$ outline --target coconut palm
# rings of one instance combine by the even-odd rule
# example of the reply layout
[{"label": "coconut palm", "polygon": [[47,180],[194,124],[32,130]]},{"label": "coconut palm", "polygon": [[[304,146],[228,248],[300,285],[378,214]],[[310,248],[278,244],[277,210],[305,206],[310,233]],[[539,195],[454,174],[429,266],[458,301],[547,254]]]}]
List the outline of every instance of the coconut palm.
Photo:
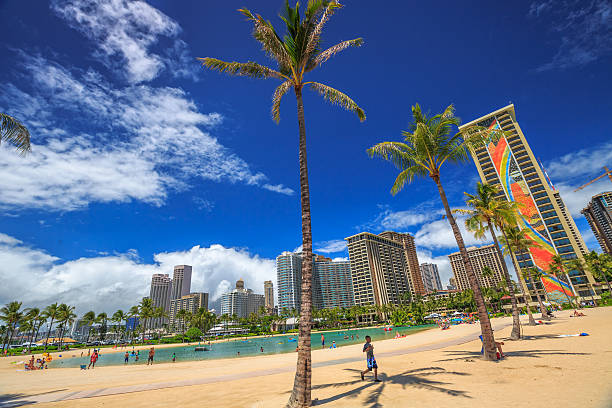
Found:
[{"label": "coconut palm", "polygon": [[176,319],[178,319],[181,323],[180,330],[181,328],[182,336],[182,342],[184,342],[184,334],[186,330],[185,327],[185,320],[186,322],[188,312],[184,309],[180,309],[176,314]]},{"label": "coconut palm", "polygon": [[551,320],[542,301],[540,294],[535,285],[535,282],[540,282],[543,274],[538,268],[534,267],[528,267],[523,269],[523,276],[532,287],[534,292],[535,292],[540,309],[541,313],[541,318],[545,320]]},{"label": "coconut palm", "polygon": [[[120,332],[123,332],[124,327],[126,326],[121,326],[121,323],[125,322],[127,323],[128,316],[125,314],[123,310],[119,309],[112,315],[111,320],[115,323],[120,327]],[[119,339],[119,335],[116,340],[115,344],[117,344]]]},{"label": "coconut palm", "polygon": [[107,326],[108,315],[104,312],[99,313],[96,318],[96,323],[100,323],[100,339],[104,341],[105,337],[108,327]]},{"label": "coconut palm", "polygon": [[585,260],[588,267],[591,272],[597,280],[601,280],[605,281],[609,292],[612,297],[612,288],[608,279],[609,276],[612,276],[612,257],[608,254],[599,254],[593,251],[585,256]]},{"label": "coconut palm", "polygon": [[[520,268],[512,254],[518,255],[522,253],[526,253],[529,249],[538,246],[535,242],[527,238],[525,229],[521,229],[517,227],[506,226],[502,228],[503,235],[499,237],[504,253],[511,257],[516,274],[519,280],[520,278]],[[529,325],[536,325],[529,303],[531,296],[527,289],[527,293],[523,293],[529,320]],[[534,285],[532,285],[534,292],[536,289]]]},{"label": "coconut palm", "polygon": [[88,326],[88,331],[86,339],[86,345],[89,341],[89,340],[91,332],[91,327],[96,321],[96,315],[94,311],[89,311],[83,315],[81,319],[82,325],[87,326]]},{"label": "coconut palm", "polygon": [[44,351],[46,352],[48,345],[48,341],[51,330],[55,319],[57,319],[58,313],[58,305],[59,304],[55,303],[46,307],[44,311],[43,312],[43,316],[47,319],[51,319],[50,322],[47,332],[46,337]]},{"label": "coconut palm", "polygon": [[483,238],[487,230],[492,236],[495,248],[500,258],[504,277],[511,299],[513,323],[513,327],[510,338],[513,340],[519,340],[521,330],[518,306],[514,290],[511,283],[511,279],[498,242],[495,232],[494,227],[503,231],[506,226],[516,226],[516,204],[512,202],[498,198],[499,188],[490,184],[478,182],[476,186],[476,194],[463,193],[466,195],[466,203],[470,209],[464,210],[455,210],[458,212],[469,215],[465,222],[467,229],[473,233],[476,238]]},{"label": "coconut palm", "polygon": [[[30,308],[26,309],[24,320],[28,322],[31,326],[31,330],[28,343],[28,352],[32,351],[31,350],[31,346],[32,342],[36,340],[37,332],[37,328],[39,324],[39,320],[41,316],[41,312],[39,308],[33,307],[35,308]],[[36,335],[35,333],[36,330]]]},{"label": "coconut palm", "polygon": [[143,298],[138,306],[138,315],[143,324],[142,337],[142,342],[144,343],[145,334],[147,329],[147,321],[153,317],[154,311],[151,298]]},{"label": "coconut palm", "polygon": [[484,349],[484,359],[489,360],[496,360],[495,342],[489,318],[479,284],[467,252],[462,235],[450,208],[441,180],[441,168],[446,163],[459,163],[467,161],[469,156],[469,149],[482,143],[487,131],[482,129],[471,127],[452,135],[451,131],[461,122],[454,114],[454,105],[448,106],[443,113],[432,116],[423,113],[418,103],[412,109],[413,121],[408,131],[403,131],[404,142],[382,142],[367,150],[370,157],[376,156],[389,161],[397,167],[400,171],[390,192],[395,195],[416,178],[421,177],[429,177],[436,185],[450,225],[463,260],[470,285],[473,291],[481,326]]},{"label": "coconut palm", "polygon": [[20,121],[13,117],[4,113],[0,113],[0,144],[4,143],[8,143],[14,146],[19,153],[24,154],[31,152],[30,139],[30,135],[28,130]]},{"label": "coconut palm", "polygon": [[73,323],[77,316],[74,312],[75,307],[63,303],[58,306],[58,311],[57,320],[60,330],[58,351],[62,349],[63,339],[67,327]]},{"label": "coconut palm", "polygon": [[[548,272],[554,276],[558,280],[562,282],[558,276],[559,273],[563,274],[567,279],[568,283],[571,287],[571,281],[566,271],[566,260],[558,254],[552,256],[551,260],[548,267]],[[562,292],[566,297],[570,306],[575,309],[576,309],[570,297],[567,293],[566,289],[562,287]]]},{"label": "coconut palm", "polygon": [[[134,319],[138,317],[139,317],[140,313],[139,307],[140,306],[136,305],[131,307],[128,313],[128,318],[132,318]],[[131,343],[133,343],[134,339],[134,335],[136,327],[135,320],[133,326],[132,324],[131,337]]]},{"label": "coconut palm", "polygon": [[2,350],[4,351],[6,347],[10,346],[11,341],[18,324],[20,323],[24,315],[23,311],[21,310],[22,302],[13,301],[0,308],[0,320],[6,323],[7,330],[5,336],[5,340],[2,345]]},{"label": "coconut palm", "polygon": [[299,134],[299,159],[302,219],[303,260],[302,271],[301,316],[298,343],[298,356],[294,387],[288,402],[288,406],[311,406],[311,356],[310,333],[312,321],[311,311],[312,299],[312,239],[305,122],[302,93],[305,86],[309,87],[320,94],[324,99],[355,113],[361,121],[365,120],[365,113],[352,99],[345,94],[325,84],[305,80],[305,75],[320,66],[337,53],[347,48],[360,46],[364,41],[360,38],[344,41],[325,50],[321,49],[321,35],[324,26],[335,11],[342,7],[338,1],[316,0],[308,0],[303,17],[300,13],[299,2],[292,8],[286,0],[282,17],[287,33],[281,38],[270,22],[246,9],[239,10],[254,24],[253,36],[261,45],[265,53],[275,61],[277,70],[250,61],[243,63],[222,61],[215,58],[199,58],[205,67],[229,74],[261,79],[273,78],[282,81],[273,93],[272,116],[277,123],[280,118],[280,106],[282,97],[292,89],[296,97]]}]

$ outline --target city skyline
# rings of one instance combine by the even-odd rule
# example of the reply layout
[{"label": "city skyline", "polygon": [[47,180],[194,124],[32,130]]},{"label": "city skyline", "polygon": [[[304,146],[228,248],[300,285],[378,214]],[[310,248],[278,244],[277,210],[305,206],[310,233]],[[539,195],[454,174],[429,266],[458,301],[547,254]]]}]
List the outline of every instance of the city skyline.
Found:
[{"label": "city skyline", "polygon": [[[32,131],[33,151],[26,159],[0,147],[0,169],[12,177],[0,180],[0,272],[9,282],[0,289],[0,302],[11,302],[14,293],[29,292],[32,306],[61,301],[76,305],[79,311],[124,309],[148,293],[152,274],[172,274],[174,265],[191,264],[195,270],[191,290],[210,293],[212,303],[249,270],[248,279],[259,292],[266,280],[275,281],[274,257],[284,249],[300,246],[297,168],[294,162],[296,140],[285,137],[295,126],[291,101],[283,102],[280,126],[270,121],[267,104],[273,84],[230,79],[204,72],[194,60],[198,56],[223,54],[229,48],[239,48],[236,58],[250,58],[259,49],[243,45],[251,29],[234,11],[244,4],[232,1],[207,6],[203,17],[211,28],[221,24],[229,34],[221,41],[201,26],[201,17],[171,3],[155,2],[143,10],[159,25],[133,24],[136,16],[92,13],[87,21],[77,19],[78,3],[53,1],[40,8],[27,1],[2,3],[0,32],[8,54],[16,63],[0,66],[0,76],[6,85],[0,95],[0,108],[20,118]],[[572,190],[599,175],[612,160],[606,113],[610,111],[607,47],[587,50],[592,59],[580,62],[565,54],[561,37],[572,41],[571,33],[555,31],[558,15],[547,9],[535,12],[526,4],[452,5],[440,25],[454,28],[458,14],[468,28],[453,34],[459,48],[450,51],[457,64],[452,70],[429,48],[446,43],[448,32],[437,34],[417,50],[431,59],[431,64],[414,64],[411,55],[397,55],[387,39],[397,37],[401,11],[407,11],[416,26],[426,30],[437,10],[427,3],[409,10],[400,4],[397,16],[376,12],[370,17],[377,23],[359,30],[367,42],[358,52],[346,51],[344,63],[358,68],[349,71],[329,65],[329,80],[364,105],[368,118],[364,124],[354,123],[347,114],[307,95],[305,102],[312,139],[311,164],[314,251],[334,259],[348,258],[344,237],[366,230],[378,233],[391,229],[414,235],[419,261],[438,264],[444,285],[452,274],[446,255],[457,250],[438,203],[430,198],[438,193],[423,180],[393,198],[388,192],[394,176],[387,165],[369,159],[364,150],[378,140],[397,138],[409,121],[409,107],[417,102],[432,112],[454,102],[464,123],[514,102],[529,144],[559,191],[589,249],[601,250],[581,211],[593,195],[610,189],[608,180],[601,180],[576,194]],[[472,162],[444,176],[452,208],[463,207],[463,191],[472,192],[478,175]],[[117,43],[107,42],[98,22],[110,22],[143,56],[144,65],[138,65]],[[363,16],[362,7],[347,7],[328,36],[332,42]],[[392,85],[381,67],[393,63],[412,75],[399,86]],[[469,50],[493,49],[501,42],[508,48],[475,65]],[[520,36],[499,22],[500,15],[525,29]],[[588,139],[574,136],[585,132],[584,125],[568,118],[589,117]],[[277,5],[260,4],[257,11],[265,15],[276,15]],[[468,246],[488,244],[465,234]],[[584,99],[588,88],[588,103],[577,106],[572,101]],[[367,61],[384,58],[380,67]],[[483,12],[497,19],[483,21]],[[126,143],[107,143],[117,137]],[[435,81],[444,92],[430,87]],[[182,140],[174,131],[183,128]],[[20,15],[19,22],[6,16]]]}]

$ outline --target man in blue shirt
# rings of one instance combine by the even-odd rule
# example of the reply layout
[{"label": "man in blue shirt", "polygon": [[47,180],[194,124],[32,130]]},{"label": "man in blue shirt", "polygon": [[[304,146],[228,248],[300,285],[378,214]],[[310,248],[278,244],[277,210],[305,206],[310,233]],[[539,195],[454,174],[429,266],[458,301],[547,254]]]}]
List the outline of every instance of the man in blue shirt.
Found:
[{"label": "man in blue shirt", "polygon": [[366,353],[367,361],[367,369],[361,372],[361,379],[364,380],[364,375],[370,371],[374,371],[375,382],[382,382],[378,379],[377,372],[378,367],[373,353],[373,346],[371,342],[371,336],[365,336],[366,342],[363,347],[363,352]]}]

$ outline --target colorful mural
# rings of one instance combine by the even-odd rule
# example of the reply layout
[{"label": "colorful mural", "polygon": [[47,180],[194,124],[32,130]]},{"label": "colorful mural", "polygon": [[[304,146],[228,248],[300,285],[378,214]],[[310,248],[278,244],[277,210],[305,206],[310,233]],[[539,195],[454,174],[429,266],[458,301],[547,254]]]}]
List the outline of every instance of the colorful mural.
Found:
[{"label": "colorful mural", "polygon": [[[507,198],[518,204],[520,216],[519,227],[526,231],[526,237],[538,245],[528,250],[535,266],[542,270],[543,274],[542,281],[549,298],[560,303],[568,302],[565,294],[573,296],[572,288],[567,283],[545,272],[548,268],[552,258],[556,253],[545,225],[539,213],[535,203],[529,191],[527,184],[508,144],[506,138],[502,136],[495,143],[493,138],[486,147],[502,185]],[[490,118],[488,122],[481,125],[492,129],[502,129],[496,118]]]}]

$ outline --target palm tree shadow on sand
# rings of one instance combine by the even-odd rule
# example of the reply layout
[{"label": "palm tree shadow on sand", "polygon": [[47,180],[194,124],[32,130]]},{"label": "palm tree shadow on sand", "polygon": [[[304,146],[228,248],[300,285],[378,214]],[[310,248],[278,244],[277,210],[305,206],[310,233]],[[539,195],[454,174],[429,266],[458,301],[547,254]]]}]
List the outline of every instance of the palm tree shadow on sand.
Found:
[{"label": "palm tree shadow on sand", "polygon": [[[568,352],[561,350],[537,350],[510,351],[504,353],[506,358],[517,357],[540,358],[549,355],[589,355],[592,353],[572,352]],[[479,352],[460,350],[450,350],[444,352],[450,357],[445,359],[436,360],[436,362],[441,362],[462,360],[466,360],[470,361],[476,359],[481,359],[481,353]]]},{"label": "palm tree shadow on sand", "polygon": [[61,389],[57,390],[54,390],[32,394],[12,393],[14,394],[0,394],[0,407],[5,408],[9,408],[18,407],[26,405],[34,404],[37,402],[34,400],[30,400],[27,398],[41,395],[50,394],[68,390],[66,389]]},{"label": "palm tree shadow on sand", "polygon": [[[346,399],[357,398],[363,391],[368,393],[362,406],[372,408],[383,407],[379,400],[385,389],[389,385],[401,385],[403,389],[412,387],[429,391],[443,393],[451,396],[471,398],[465,391],[455,390],[447,387],[450,383],[431,379],[427,377],[443,374],[448,375],[465,376],[470,375],[468,373],[449,371],[440,367],[428,367],[417,369],[409,370],[399,374],[388,376],[383,373],[379,374],[380,383],[373,382],[371,375],[367,378],[365,382],[359,378],[354,380],[342,382],[316,385],[312,387],[315,390],[343,387],[355,385],[359,385],[357,387],[327,398],[314,400],[313,405],[319,406],[334,402],[346,398]],[[352,369],[345,369],[345,371],[350,371],[359,374],[360,370]]]}]

